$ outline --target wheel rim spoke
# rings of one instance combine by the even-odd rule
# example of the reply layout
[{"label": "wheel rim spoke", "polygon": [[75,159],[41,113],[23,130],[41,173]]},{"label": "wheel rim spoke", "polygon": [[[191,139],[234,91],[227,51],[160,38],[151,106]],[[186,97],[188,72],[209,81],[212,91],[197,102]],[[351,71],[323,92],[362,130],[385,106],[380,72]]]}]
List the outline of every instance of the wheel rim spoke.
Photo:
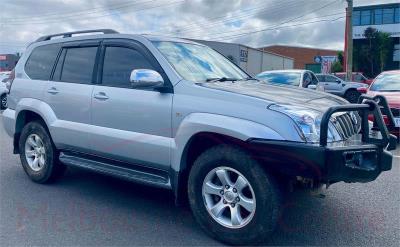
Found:
[{"label": "wheel rim spoke", "polygon": [[222,198],[216,205],[211,208],[211,212],[214,216],[218,218],[221,217],[222,214],[224,210],[224,209],[228,206],[222,202]]},{"label": "wheel rim spoke", "polygon": [[232,181],[231,183],[228,172],[224,169],[220,169],[222,170],[217,170],[216,173],[223,186],[227,185],[231,186],[232,185]]},{"label": "wheel rim spoke", "polygon": [[240,213],[240,208],[236,206],[237,207],[230,208],[231,216],[231,222],[233,226],[238,226],[242,224],[243,220]]},{"label": "wheel rim spoke", "polygon": [[239,200],[238,204],[249,212],[251,212],[254,210],[255,204],[254,206],[254,201],[251,199],[245,197],[241,195],[239,195],[240,199],[240,202]]},{"label": "wheel rim spoke", "polygon": [[205,184],[204,188],[204,192],[208,194],[219,195],[220,195],[220,191],[224,188],[221,186],[219,186],[214,184],[210,181],[209,181]]},{"label": "wheel rim spoke", "polygon": [[247,184],[246,180],[241,176],[238,176],[237,180],[234,186],[238,191],[242,191],[247,185]]},{"label": "wheel rim spoke", "polygon": [[29,158],[34,157],[35,151],[33,150],[29,150],[25,152],[26,156]]},{"label": "wheel rim spoke", "polygon": [[27,143],[28,141],[28,143],[31,147],[36,148],[37,146],[37,144],[34,138],[34,136],[30,136],[32,137],[29,137]]}]

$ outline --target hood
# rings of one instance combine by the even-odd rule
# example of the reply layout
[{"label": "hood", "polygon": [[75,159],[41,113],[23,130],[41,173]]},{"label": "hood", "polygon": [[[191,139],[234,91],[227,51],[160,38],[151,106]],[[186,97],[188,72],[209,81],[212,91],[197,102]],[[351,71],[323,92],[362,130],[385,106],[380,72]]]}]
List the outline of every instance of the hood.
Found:
[{"label": "hood", "polygon": [[348,103],[346,100],[333,95],[309,89],[305,89],[292,86],[280,85],[274,85],[259,81],[250,80],[248,81],[223,82],[203,83],[199,85],[213,89],[226,91],[234,93],[253,97],[265,100],[270,104],[290,105],[303,106],[320,111],[326,110],[329,107],[336,105],[340,105]]},{"label": "hood", "polygon": [[368,91],[368,95],[372,97],[377,95],[381,95],[385,97],[387,99],[389,106],[389,107],[394,108],[399,108],[400,110],[400,92],[388,92],[372,91]]}]

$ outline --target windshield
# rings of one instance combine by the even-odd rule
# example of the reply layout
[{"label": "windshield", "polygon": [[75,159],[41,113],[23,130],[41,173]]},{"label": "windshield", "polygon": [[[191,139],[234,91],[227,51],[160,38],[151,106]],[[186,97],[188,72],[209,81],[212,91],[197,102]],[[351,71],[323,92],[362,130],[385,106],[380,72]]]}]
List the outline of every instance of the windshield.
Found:
[{"label": "windshield", "polygon": [[248,75],[245,73],[237,66],[220,54],[207,46],[177,42],[155,41],[153,43],[180,75],[186,80],[198,82],[204,82],[211,79],[220,78],[231,78],[239,80],[248,78]]},{"label": "windshield", "polygon": [[301,77],[301,73],[297,72],[266,72],[260,74],[256,76],[257,78],[267,82],[270,83],[283,84],[288,85],[299,86],[300,84]]},{"label": "windshield", "polygon": [[377,77],[372,85],[371,84],[370,90],[373,91],[400,91],[400,73],[396,73],[394,74],[382,74]]}]

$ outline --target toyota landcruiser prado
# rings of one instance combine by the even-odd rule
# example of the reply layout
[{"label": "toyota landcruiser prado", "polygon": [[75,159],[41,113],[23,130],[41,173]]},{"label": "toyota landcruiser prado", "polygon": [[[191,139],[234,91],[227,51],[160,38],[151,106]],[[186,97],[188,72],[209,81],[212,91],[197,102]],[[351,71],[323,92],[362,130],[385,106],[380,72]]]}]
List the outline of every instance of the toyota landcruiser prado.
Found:
[{"label": "toyota landcruiser prado", "polygon": [[[339,182],[367,182],[375,180],[381,172],[391,170],[393,156],[387,151],[394,148],[395,138],[388,133],[380,111],[388,109],[384,98],[365,98],[361,104],[350,104],[339,97],[311,90],[270,85],[252,78],[237,66],[209,47],[186,40],[142,35],[124,35],[111,30],[89,30],[79,32],[58,34],[42,37],[30,44],[12,74],[7,108],[3,113],[4,128],[14,141],[14,153],[19,154],[23,168],[30,179],[38,183],[47,183],[59,177],[68,166],[79,167],[137,182],[172,190],[178,202],[188,200],[195,218],[203,229],[216,239],[232,244],[251,244],[262,241],[272,233],[276,225],[280,202],[279,197],[283,184],[295,181],[311,181],[314,186]],[[367,117],[373,113],[377,128],[372,129]],[[104,34],[76,35],[91,32],[101,32]]]}]

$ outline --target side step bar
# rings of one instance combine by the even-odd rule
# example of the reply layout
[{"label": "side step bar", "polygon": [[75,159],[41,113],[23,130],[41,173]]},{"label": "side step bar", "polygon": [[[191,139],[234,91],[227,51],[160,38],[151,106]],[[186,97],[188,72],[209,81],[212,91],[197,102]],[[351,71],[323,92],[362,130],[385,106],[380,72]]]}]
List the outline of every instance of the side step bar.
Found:
[{"label": "side step bar", "polygon": [[70,152],[61,152],[59,158],[62,163],[68,166],[72,166],[87,169],[96,172],[116,177],[130,181],[162,188],[171,189],[171,184],[168,173],[160,170],[145,167],[136,165],[127,164],[119,161],[115,161],[93,156],[82,154]]}]

